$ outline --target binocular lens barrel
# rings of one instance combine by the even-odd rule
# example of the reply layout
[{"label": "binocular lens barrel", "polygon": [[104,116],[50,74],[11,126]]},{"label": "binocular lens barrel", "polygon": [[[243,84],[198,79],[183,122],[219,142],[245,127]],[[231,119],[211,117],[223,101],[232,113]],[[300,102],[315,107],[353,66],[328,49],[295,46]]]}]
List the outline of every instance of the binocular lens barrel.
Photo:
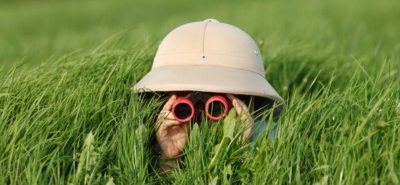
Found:
[{"label": "binocular lens barrel", "polygon": [[215,102],[210,103],[210,105],[207,111],[208,113],[214,117],[218,117],[222,114],[224,113],[224,108],[222,103],[217,101],[213,101]]},{"label": "binocular lens barrel", "polygon": [[227,114],[228,110],[228,104],[225,98],[221,96],[214,96],[208,100],[206,104],[206,111],[207,117],[211,119],[212,120],[217,121],[224,117]]},{"label": "binocular lens barrel", "polygon": [[178,104],[175,108],[175,114],[177,118],[181,119],[185,119],[189,117],[190,117],[190,114],[191,116],[193,109],[192,111],[189,105],[184,103],[182,103]]},{"label": "binocular lens barrel", "polygon": [[173,106],[173,110],[172,113],[176,120],[182,123],[189,122],[194,116],[194,107],[191,101],[185,98],[178,98]]}]

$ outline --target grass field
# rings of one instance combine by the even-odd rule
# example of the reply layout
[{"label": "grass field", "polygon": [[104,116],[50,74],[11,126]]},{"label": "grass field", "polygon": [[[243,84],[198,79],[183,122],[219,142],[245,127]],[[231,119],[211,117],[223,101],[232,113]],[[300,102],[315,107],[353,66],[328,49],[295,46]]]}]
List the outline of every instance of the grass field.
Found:
[{"label": "grass field", "polygon": [[[395,0],[318,1],[314,0],[290,1],[204,1],[200,2],[172,1],[168,3],[160,0],[131,2],[123,1],[0,1],[0,184],[226,184],[400,184],[400,10],[400,3]],[[164,100],[157,98],[145,101],[129,90],[149,69],[158,44],[171,29],[183,23],[205,19],[210,17],[238,26],[251,35],[258,43],[264,59],[267,79],[285,99],[288,107],[279,120],[276,139],[268,141],[268,131],[254,142],[244,145],[236,144],[237,137],[227,136],[222,124],[213,124],[210,128],[193,126],[181,167],[166,175],[158,174],[150,149],[155,115]],[[224,137],[229,139],[220,144]]]}]

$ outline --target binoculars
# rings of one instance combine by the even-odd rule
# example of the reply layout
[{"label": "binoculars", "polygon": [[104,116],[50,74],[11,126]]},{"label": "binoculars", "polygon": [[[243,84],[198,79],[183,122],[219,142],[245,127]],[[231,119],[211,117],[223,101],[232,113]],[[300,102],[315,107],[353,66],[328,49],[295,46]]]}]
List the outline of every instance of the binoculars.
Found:
[{"label": "binoculars", "polygon": [[172,107],[172,113],[174,117],[178,122],[182,123],[186,123],[190,121],[200,112],[204,112],[207,117],[208,118],[213,121],[217,121],[221,119],[226,116],[228,112],[230,107],[231,107],[227,100],[226,96],[219,94],[214,94],[199,92],[194,92],[183,96],[179,96],[173,104]]}]

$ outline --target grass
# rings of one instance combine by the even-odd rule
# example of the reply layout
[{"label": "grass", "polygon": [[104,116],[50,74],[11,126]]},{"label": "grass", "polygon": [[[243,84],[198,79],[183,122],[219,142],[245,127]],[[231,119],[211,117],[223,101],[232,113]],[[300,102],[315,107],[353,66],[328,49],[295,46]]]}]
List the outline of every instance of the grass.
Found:
[{"label": "grass", "polygon": [[[398,42],[400,27],[398,23],[400,3],[393,1],[354,1],[350,2],[339,0],[328,2],[305,0],[306,1],[199,2],[192,4],[176,1],[160,6],[161,1],[146,2],[70,1],[31,1],[0,2],[0,20],[2,24],[0,43],[0,137],[0,184],[175,184],[400,184],[400,46]],[[149,69],[158,44],[168,31],[180,24],[212,17],[236,25],[252,35],[259,45],[264,58],[267,79],[286,100],[288,107],[277,123],[278,131],[275,140],[269,140],[267,130],[254,142],[243,145],[237,143],[237,133],[231,133],[223,123],[207,126],[193,126],[180,168],[167,175],[158,174],[151,151],[154,118],[164,99],[158,96],[146,101],[129,90]],[[235,123],[234,119],[224,123]]]}]

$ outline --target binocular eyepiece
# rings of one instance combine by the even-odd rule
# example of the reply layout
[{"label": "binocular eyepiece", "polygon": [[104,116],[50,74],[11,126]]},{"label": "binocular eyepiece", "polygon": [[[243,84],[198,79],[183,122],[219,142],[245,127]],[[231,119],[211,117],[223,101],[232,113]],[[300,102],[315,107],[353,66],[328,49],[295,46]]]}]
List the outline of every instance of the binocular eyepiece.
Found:
[{"label": "binocular eyepiece", "polygon": [[213,121],[217,121],[225,117],[229,109],[229,105],[227,99],[222,95],[209,95],[203,96],[196,94],[190,94],[178,97],[174,103],[172,108],[172,112],[175,119],[181,123],[186,123],[193,119],[195,115],[197,102],[200,101],[204,104],[204,110],[203,110],[208,118]]}]

